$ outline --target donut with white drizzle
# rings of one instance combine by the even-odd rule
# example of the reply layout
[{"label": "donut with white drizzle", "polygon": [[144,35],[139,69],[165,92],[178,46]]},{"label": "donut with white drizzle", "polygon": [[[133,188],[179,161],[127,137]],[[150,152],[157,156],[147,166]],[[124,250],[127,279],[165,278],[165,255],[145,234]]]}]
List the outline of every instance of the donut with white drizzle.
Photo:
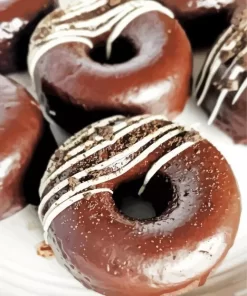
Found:
[{"label": "donut with white drizzle", "polygon": [[28,46],[31,35],[40,20],[53,10],[57,6],[55,0],[1,0],[0,3],[0,74],[6,74],[26,70],[27,66],[26,62],[27,58]]},{"label": "donut with white drizzle", "polygon": [[39,97],[43,100],[50,117],[67,131],[73,133],[90,123],[114,114],[163,114],[172,118],[181,112],[189,96],[192,62],[190,44],[182,28],[174,18],[171,11],[157,2],[149,0],[118,1],[100,0],[91,0],[89,1],[81,1],[66,8],[59,8],[44,19],[37,28],[31,40],[28,61],[30,74],[33,78]]},{"label": "donut with white drizzle", "polygon": [[247,56],[247,9],[239,8],[234,15],[231,26],[226,30],[213,47],[206,60],[198,79],[196,86],[195,95],[198,99],[197,104],[203,107],[210,116],[208,122],[209,126],[214,122],[222,129],[231,136],[236,143],[247,144]]},{"label": "donut with white drizzle", "polygon": [[206,48],[213,44],[218,36],[229,26],[231,17],[237,5],[238,0],[157,0],[173,11],[175,15],[179,20],[185,30],[190,41],[193,47],[199,47]]},{"label": "donut with white drizzle", "polygon": [[[51,246],[57,258],[71,273],[74,277],[87,287],[105,295],[136,296],[178,295],[204,283],[211,271],[225,256],[232,245],[238,228],[240,212],[239,191],[233,174],[227,162],[217,149],[199,135],[196,131],[184,128],[167,120],[162,116],[143,115],[134,117],[115,116],[97,122],[83,129],[64,143],[53,155],[41,183],[40,190],[41,201],[38,212],[45,232],[45,238]],[[117,193],[137,196],[141,199],[153,201],[157,216],[147,219],[130,218],[117,207]]]}]

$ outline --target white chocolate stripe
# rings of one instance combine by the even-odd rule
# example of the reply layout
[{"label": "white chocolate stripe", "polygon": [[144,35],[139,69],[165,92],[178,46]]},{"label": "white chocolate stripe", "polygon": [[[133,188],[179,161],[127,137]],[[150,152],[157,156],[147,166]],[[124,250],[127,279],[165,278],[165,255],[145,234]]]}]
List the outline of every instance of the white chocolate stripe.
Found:
[{"label": "white chocolate stripe", "polygon": [[73,2],[68,5],[67,4],[67,8],[69,8],[69,11],[79,11],[77,10],[83,7],[86,7],[95,3],[95,2],[106,1],[107,4],[107,0],[77,0],[77,2],[74,0],[71,1]]},{"label": "white chocolate stripe", "polygon": [[95,131],[96,128],[106,127],[107,126],[111,123],[114,123],[123,119],[124,119],[124,116],[118,115],[116,116],[110,117],[106,119],[101,120],[84,128],[66,141],[59,149],[66,150],[73,148],[74,144],[82,140],[84,137],[92,135]]},{"label": "white chocolate stripe", "polygon": [[218,52],[217,56],[217,60],[216,58],[215,63],[212,64],[209,74],[206,81],[202,92],[197,102],[197,105],[200,106],[204,100],[206,96],[206,94],[208,90],[211,85],[212,80],[215,74],[218,70],[222,63],[220,58],[219,57],[220,54]]},{"label": "white chocolate stripe", "polygon": [[[88,142],[92,142],[92,141],[88,141],[86,142],[85,143],[85,144],[80,145],[76,147],[69,151],[68,152],[69,155],[72,156],[76,155],[77,154],[82,151],[85,147],[83,148],[82,149],[83,145],[86,146],[91,143]],[[127,127],[127,125],[131,122],[133,121],[128,122],[130,121],[124,121],[126,122],[122,122],[119,124],[115,124],[117,125],[113,126],[112,131],[114,135],[115,133],[120,131]],[[93,142],[97,143],[97,141],[93,141]],[[142,118],[144,118],[148,117],[146,116],[144,117]]]},{"label": "white chocolate stripe", "polygon": [[107,32],[122,18],[134,9],[133,7],[131,11],[131,9],[127,9],[123,11],[122,11],[112,19],[110,20],[106,23],[101,26],[97,27],[96,29],[88,27],[88,29],[81,29],[85,26],[82,26],[82,28],[77,28],[74,25],[74,29],[63,29],[55,31],[48,36],[50,37],[47,37],[46,42],[49,42],[55,39],[66,37],[75,36],[79,36],[83,37],[94,38],[103,34]]},{"label": "white chocolate stripe", "polygon": [[[102,15],[100,15],[92,19],[84,20],[75,23],[73,27],[76,29],[81,29],[86,27],[90,28],[88,27],[96,28],[113,18],[120,14],[124,13],[125,14],[124,12],[129,12],[141,5],[131,5],[131,6],[127,3],[120,5],[115,8],[108,11]],[[62,30],[62,29],[66,29],[66,30],[70,29],[70,25],[68,24],[62,24],[57,26],[57,29]]]},{"label": "white chocolate stripe", "polygon": [[[201,105],[205,98],[208,90],[211,84],[212,80],[214,76],[217,72],[222,63],[220,56],[222,52],[227,51],[231,51],[236,45],[237,41],[233,39],[228,45],[228,43],[224,44],[225,43],[221,44],[222,48],[218,48],[219,50],[214,59],[211,66],[210,67],[208,76],[205,83],[204,87],[200,96],[198,99],[197,104],[199,106]],[[234,65],[246,52],[246,48],[244,48],[233,60],[232,62],[226,71],[223,76],[223,79],[229,73]],[[199,90],[201,86],[201,84],[204,80],[200,79],[200,81],[198,85],[196,91],[196,95]],[[233,27],[231,27],[225,32],[229,34],[233,31]],[[203,72],[204,70],[204,77],[208,71],[204,65]],[[215,112],[214,115],[211,115],[212,118],[215,118]],[[210,124],[214,121],[210,120],[209,120],[209,124]],[[222,104],[223,100],[219,100]],[[223,42],[227,40],[222,39]],[[224,34],[223,37],[226,35],[228,34]]]},{"label": "white chocolate stripe", "polygon": [[79,16],[82,14],[91,12],[107,4],[108,1],[106,0],[98,0],[87,4],[82,2],[82,3],[76,6],[72,6],[68,7],[71,12],[67,13],[59,18],[59,19],[52,22],[55,23],[59,23],[70,20],[71,19]]},{"label": "white chocolate stripe", "polygon": [[[157,11],[167,15],[171,18],[175,17],[174,16],[174,15],[170,10],[165,7],[159,5],[159,3],[150,3],[150,6],[140,8],[134,11],[127,15],[127,17],[122,19],[116,26],[112,32],[107,40],[107,44],[106,51],[107,58],[110,58],[112,48],[112,44],[126,27],[129,24],[135,19],[141,15],[152,11]],[[151,1],[145,1],[148,2],[153,2]]]},{"label": "white chocolate stripe", "polygon": [[[86,7],[91,5],[95,3],[103,0],[75,0],[71,0],[70,3],[64,3],[66,5],[63,5],[63,3],[64,2],[60,3],[60,7],[66,12],[67,11],[73,12],[71,11],[77,11],[83,7]],[[104,0],[104,1],[108,1],[106,0]],[[65,2],[67,2],[66,0]],[[57,21],[59,21],[58,19]]]},{"label": "white chocolate stripe", "polygon": [[247,87],[247,76],[241,85],[234,98],[233,97],[232,105],[234,105],[238,100],[241,95]]},{"label": "white chocolate stripe", "polygon": [[[225,72],[222,78],[222,79],[226,78],[228,74],[229,74],[233,67],[238,66],[237,64],[242,57],[247,54],[247,45],[243,50],[238,53],[232,61],[231,63]],[[243,67],[243,71],[240,72],[246,71],[245,70]]]},{"label": "white chocolate stripe", "polygon": [[[220,93],[219,98],[218,96],[217,102],[212,112],[208,121],[208,125],[211,125],[215,119],[219,112],[221,106],[225,98],[229,91],[228,89],[223,89]],[[243,72],[245,69],[242,67],[238,65],[236,65],[233,70],[230,76],[229,75],[229,80],[233,80],[237,78],[239,74]]]},{"label": "white chocolate stripe", "polygon": [[[178,125],[174,124],[170,124],[166,126],[162,128],[161,128],[152,134],[147,136],[122,152],[107,160],[94,166],[87,169],[79,172],[72,176],[70,177],[73,177],[77,179],[80,179],[85,176],[90,172],[104,169],[107,167],[129,155],[130,155],[136,152],[153,139],[172,129],[180,127]],[[62,189],[69,184],[68,179],[65,179],[59,183],[49,191],[42,201],[42,206],[41,204],[38,210],[38,213],[41,219],[42,212],[45,205],[48,200],[58,192]]]},{"label": "white chocolate stripe", "polygon": [[232,33],[233,29],[233,26],[230,26],[223,34],[213,48],[207,58],[205,63],[203,67],[202,73],[196,87],[195,94],[198,95],[198,93],[201,87],[204,80],[209,67],[210,67],[212,61],[215,56],[215,55],[222,45],[228,36]]},{"label": "white chocolate stripe", "polygon": [[91,194],[91,195],[99,193],[108,192],[111,194],[113,194],[112,190],[111,190],[107,188],[98,188],[100,189],[96,189],[81,193],[78,194],[69,199],[68,199],[63,203],[56,207],[53,211],[47,218],[43,225],[45,241],[47,242],[48,240],[48,230],[53,220],[63,211],[75,203],[79,201],[85,197],[85,195]]},{"label": "white chocolate stripe", "polygon": [[[165,120],[164,116],[158,115],[156,116],[148,117],[144,119],[139,122],[127,127],[115,135],[115,137],[111,140],[102,142],[98,145],[97,145],[88,151],[84,153],[80,154],[73,158],[67,161],[61,166],[53,173],[49,176],[42,187],[42,189],[43,189],[55,178],[64,171],[66,170],[80,161],[81,161],[102,149],[108,146],[115,144],[117,140],[118,140],[124,136],[145,124],[151,123],[152,121],[159,120]],[[41,190],[42,193],[44,191],[42,190]]]},{"label": "white chocolate stripe", "polygon": [[140,195],[144,192],[147,185],[155,174],[168,162],[175,157],[196,143],[197,142],[186,142],[181,145],[177,147],[162,157],[154,164],[153,165],[146,175],[144,182],[138,193],[138,195]]},{"label": "white chocolate stripe", "polygon": [[92,41],[87,38],[85,38],[77,36],[72,36],[68,37],[62,37],[58,40],[54,40],[49,42],[49,43],[42,45],[40,48],[36,49],[36,48],[32,50],[28,57],[29,71],[30,75],[34,80],[34,75],[36,66],[41,57],[47,52],[51,50],[53,48],[61,44],[69,43],[72,42],[76,42],[84,44],[90,48],[94,47]]},{"label": "white chocolate stripe", "polygon": [[[98,184],[107,182],[116,178],[124,174],[134,167],[140,162],[144,160],[151,153],[160,146],[169,140],[183,132],[183,131],[179,130],[175,130],[170,132],[166,134],[155,142],[155,143],[150,146],[143,152],[127,165],[119,170],[119,171],[112,173],[108,175],[102,176],[97,179],[84,182],[75,187],[74,190],[70,190],[66,193],[64,194],[53,204],[51,206],[47,212],[44,217],[44,220],[46,220],[48,215],[52,212],[55,207],[62,203],[69,198],[77,193],[82,191],[89,187],[98,185]],[[44,203],[39,206],[43,207]]]}]

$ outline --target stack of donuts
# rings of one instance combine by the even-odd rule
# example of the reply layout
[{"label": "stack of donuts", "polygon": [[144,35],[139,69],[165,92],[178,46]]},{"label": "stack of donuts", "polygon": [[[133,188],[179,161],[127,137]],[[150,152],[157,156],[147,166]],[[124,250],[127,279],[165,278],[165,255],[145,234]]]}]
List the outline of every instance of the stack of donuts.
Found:
[{"label": "stack of donuts", "polygon": [[[44,230],[44,238],[54,252],[58,261],[85,287],[107,296],[150,296],[179,295],[204,284],[211,273],[222,261],[233,244],[237,233],[241,209],[238,185],[230,166],[222,154],[197,131],[190,127],[182,126],[173,121],[183,110],[190,96],[208,113],[210,125],[214,123],[232,138],[236,144],[247,144],[247,9],[235,1],[183,0],[76,0],[62,6],[56,1],[3,0],[0,4],[0,74],[5,75],[27,68],[36,94],[35,99],[19,84],[6,76],[0,75],[0,156],[0,220],[20,210],[28,203],[38,204],[38,215]],[[209,43],[218,35],[217,41],[213,44],[193,90],[192,85],[192,49],[202,32],[206,19],[217,25],[213,35],[202,34]],[[58,148],[50,128],[59,129],[68,139]],[[141,204],[133,214],[126,209],[126,202],[129,198]],[[146,205],[153,209],[145,215],[141,208]],[[196,26],[200,33],[191,32]]]}]

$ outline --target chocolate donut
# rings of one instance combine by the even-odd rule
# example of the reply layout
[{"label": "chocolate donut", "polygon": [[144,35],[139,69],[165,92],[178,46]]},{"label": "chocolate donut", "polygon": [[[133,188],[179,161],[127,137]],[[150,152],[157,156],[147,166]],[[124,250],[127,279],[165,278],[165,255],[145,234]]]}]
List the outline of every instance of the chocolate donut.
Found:
[{"label": "chocolate donut", "polygon": [[[41,112],[38,105],[30,95],[19,85],[13,81],[6,78],[0,75],[0,170],[0,219],[5,218],[21,209],[27,203],[36,203],[38,195],[38,184],[46,166],[49,158],[54,150],[54,142],[48,129],[45,125]],[[27,171],[28,166],[31,171]]]},{"label": "chocolate donut", "polygon": [[232,21],[232,25],[226,30],[213,47],[207,58],[200,74],[197,82],[195,94],[198,100],[198,105],[202,107],[210,116],[208,123],[212,124],[213,122],[229,135],[237,143],[247,144],[247,8],[237,10]]},{"label": "chocolate donut", "polygon": [[[196,132],[168,121],[162,116],[143,115],[130,118],[115,116],[95,123],[82,130],[68,140],[56,151],[49,164],[41,183],[40,191],[41,201],[38,212],[45,232],[45,238],[51,246],[57,258],[71,273],[74,277],[87,287],[108,296],[143,296],[176,295],[203,284],[212,270],[221,262],[232,245],[238,228],[240,212],[240,197],[237,184],[230,166],[218,150]],[[127,217],[119,207],[119,200],[130,195],[153,202],[156,215],[148,219],[138,219]]]},{"label": "chocolate donut", "polygon": [[92,0],[88,2],[81,2],[76,6],[68,7],[65,11],[61,8],[52,13],[40,23],[32,38],[29,55],[29,71],[35,82],[37,91],[51,117],[55,121],[67,131],[72,133],[79,130],[86,125],[110,115],[121,114],[141,114],[145,113],[158,114],[162,113],[171,119],[182,111],[189,95],[192,63],[190,45],[183,30],[176,20],[173,20],[173,13],[155,1],[122,1],[120,5],[114,6],[114,1],[103,0],[99,2]]},{"label": "chocolate donut", "polygon": [[0,7],[0,73],[3,74],[25,69],[29,39],[32,32],[39,21],[49,12],[55,7],[53,0],[1,0]]},{"label": "chocolate donut", "polygon": [[172,10],[181,23],[185,30],[191,42],[194,47],[201,47],[207,46],[213,43],[217,37],[223,30],[229,26],[231,17],[236,6],[236,0],[160,0],[160,2]]}]

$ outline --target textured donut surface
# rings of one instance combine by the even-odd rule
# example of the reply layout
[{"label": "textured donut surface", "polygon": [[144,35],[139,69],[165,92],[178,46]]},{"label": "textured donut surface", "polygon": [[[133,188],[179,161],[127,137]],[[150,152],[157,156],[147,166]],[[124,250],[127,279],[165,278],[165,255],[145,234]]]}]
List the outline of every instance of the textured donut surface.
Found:
[{"label": "textured donut surface", "polygon": [[[87,287],[105,295],[137,296],[168,295],[177,295],[204,283],[211,271],[224,257],[233,243],[238,227],[240,211],[239,191],[232,171],[225,159],[213,146],[195,131],[184,128],[175,123],[167,121],[164,117],[144,115],[128,118],[121,116],[111,117],[92,124],[72,137],[61,146],[52,157],[40,186],[41,203],[38,212],[45,231],[45,238],[52,247],[58,260],[82,283]],[[152,196],[158,192],[151,182],[156,177],[169,178],[173,189],[172,197],[163,213],[156,217],[144,220],[129,218],[116,207],[114,200],[114,194],[119,186],[123,185],[127,187],[129,182],[141,179],[140,187],[133,193],[142,197],[146,191]],[[164,190],[160,203],[167,203],[167,195],[165,181],[158,191]]]}]

